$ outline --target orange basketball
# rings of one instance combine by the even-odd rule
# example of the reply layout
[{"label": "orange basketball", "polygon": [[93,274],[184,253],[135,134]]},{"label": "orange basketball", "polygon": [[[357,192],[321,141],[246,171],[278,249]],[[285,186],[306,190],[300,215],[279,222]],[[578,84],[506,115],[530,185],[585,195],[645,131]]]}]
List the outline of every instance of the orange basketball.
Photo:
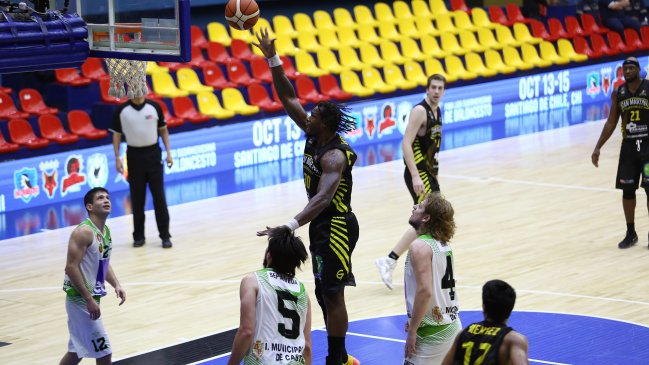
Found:
[{"label": "orange basketball", "polygon": [[260,11],[257,3],[253,0],[229,0],[225,8],[225,18],[230,26],[238,30],[246,30],[252,28],[256,23],[259,18]]}]

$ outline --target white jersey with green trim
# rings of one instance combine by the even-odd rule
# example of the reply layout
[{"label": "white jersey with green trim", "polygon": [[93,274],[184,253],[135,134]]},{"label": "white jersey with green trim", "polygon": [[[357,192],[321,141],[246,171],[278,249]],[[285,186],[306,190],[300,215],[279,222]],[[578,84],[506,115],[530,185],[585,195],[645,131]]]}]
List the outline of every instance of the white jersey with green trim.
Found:
[{"label": "white jersey with green trim", "polygon": [[[93,241],[87,248],[85,253],[80,263],[80,270],[86,287],[93,297],[97,298],[106,295],[105,282],[111,254],[112,250],[112,243],[109,226],[104,226],[104,232],[100,231],[88,217],[77,226],[88,226],[93,232]],[[63,290],[67,293],[68,299],[73,301],[84,302],[84,300],[72,283],[67,273],[64,278]]]},{"label": "white jersey with green trim", "polygon": [[[421,337],[435,337],[435,341],[444,342],[457,333],[461,328],[458,312],[458,298],[455,289],[455,281],[453,275],[453,253],[449,244],[443,244],[428,235],[422,235],[417,238],[426,243],[432,250],[432,284],[433,291],[431,301],[419,326],[418,333]],[[411,253],[409,250],[405,265],[405,278],[404,276],[406,304],[409,319],[413,309],[417,287],[416,279],[411,260]]]},{"label": "white jersey with green trim", "polygon": [[295,278],[291,278],[277,273],[271,269],[263,269],[255,272],[259,288],[256,303],[256,322],[252,346],[244,358],[244,365],[257,365],[276,364],[291,365],[304,364],[303,352],[305,343],[304,331],[307,314],[307,295],[303,284]]}]

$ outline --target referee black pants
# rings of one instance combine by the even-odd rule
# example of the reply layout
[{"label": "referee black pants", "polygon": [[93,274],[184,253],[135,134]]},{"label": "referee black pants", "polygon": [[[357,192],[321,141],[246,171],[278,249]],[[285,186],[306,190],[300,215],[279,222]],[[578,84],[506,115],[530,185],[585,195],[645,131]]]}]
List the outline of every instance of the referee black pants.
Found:
[{"label": "referee black pants", "polygon": [[145,219],[144,206],[145,208],[146,188],[148,183],[152,196],[154,205],[155,215],[159,236],[162,240],[171,238],[169,231],[169,216],[164,188],[163,162],[161,156],[161,150],[158,144],[154,145],[145,147],[136,147],[128,146],[127,151],[128,177],[131,199],[134,226],[133,239],[137,241],[145,239],[144,227]]}]

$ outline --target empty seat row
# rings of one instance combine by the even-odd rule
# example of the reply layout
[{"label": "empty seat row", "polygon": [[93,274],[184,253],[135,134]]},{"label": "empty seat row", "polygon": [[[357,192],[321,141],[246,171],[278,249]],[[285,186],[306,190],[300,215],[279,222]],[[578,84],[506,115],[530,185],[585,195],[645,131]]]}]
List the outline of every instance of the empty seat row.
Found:
[{"label": "empty seat row", "polygon": [[41,95],[36,89],[26,88],[19,91],[19,100],[22,111],[18,110],[13,100],[9,94],[0,91],[0,120],[16,118],[27,118],[31,115],[42,115],[59,113],[57,108],[50,107],[45,104]]}]

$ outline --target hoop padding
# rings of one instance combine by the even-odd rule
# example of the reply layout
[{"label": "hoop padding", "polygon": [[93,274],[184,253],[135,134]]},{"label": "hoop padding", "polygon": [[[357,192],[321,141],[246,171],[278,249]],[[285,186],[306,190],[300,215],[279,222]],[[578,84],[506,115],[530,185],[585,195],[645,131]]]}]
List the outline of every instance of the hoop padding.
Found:
[{"label": "hoop padding", "polygon": [[0,73],[7,73],[78,67],[86,60],[89,54],[89,46],[86,40],[88,35],[86,24],[77,13],[63,14],[57,11],[49,11],[44,16],[35,13],[27,14],[8,13],[0,7],[0,17],[4,17],[5,21],[0,23]]},{"label": "hoop padding", "polygon": [[147,61],[130,60],[122,59],[106,58],[105,61],[109,70],[110,82],[110,86],[108,92],[109,96],[120,98],[126,96],[130,99],[142,97],[148,94],[148,89],[146,81],[146,69]]}]

